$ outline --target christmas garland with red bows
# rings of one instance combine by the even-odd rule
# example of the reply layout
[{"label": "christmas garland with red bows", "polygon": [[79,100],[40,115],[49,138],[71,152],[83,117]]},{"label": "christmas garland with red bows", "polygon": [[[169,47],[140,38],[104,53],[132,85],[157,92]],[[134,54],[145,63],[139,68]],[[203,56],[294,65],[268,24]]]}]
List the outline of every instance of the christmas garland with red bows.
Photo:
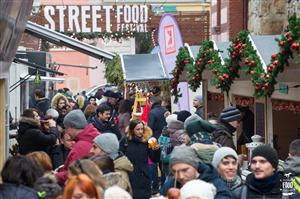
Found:
[{"label": "christmas garland with red bows", "polygon": [[176,57],[176,65],[171,74],[172,74],[171,85],[171,95],[175,96],[174,103],[176,103],[178,102],[178,98],[182,96],[182,95],[180,92],[180,88],[178,88],[179,80],[185,68],[191,68],[187,66],[194,64],[192,63],[194,62],[193,58],[190,55],[187,47],[181,47],[177,56]]},{"label": "christmas garland with red bows", "polygon": [[[275,89],[276,79],[279,73],[284,71],[284,67],[289,65],[289,59],[293,58],[293,54],[297,54],[296,63],[300,63],[300,50],[299,46],[300,40],[300,20],[295,15],[289,18],[289,24],[285,34],[280,37],[277,41],[281,51],[272,55],[271,62],[267,67],[267,71],[264,71],[261,61],[249,38],[249,33],[246,31],[239,32],[238,36],[232,40],[229,49],[228,47],[229,58],[224,60],[226,64],[222,65],[218,55],[219,51],[213,49],[213,43],[210,41],[203,41],[194,64],[193,65],[193,60],[190,56],[186,47],[178,55],[175,68],[173,71],[172,88],[171,93],[175,96],[176,102],[180,96],[177,86],[179,82],[179,77],[187,64],[189,70],[188,77],[188,82],[191,88],[194,92],[201,85],[202,77],[202,73],[207,65],[209,69],[214,75],[211,82],[216,88],[220,88],[222,93],[225,91],[228,92],[235,78],[239,78],[239,70],[243,62],[245,65],[245,72],[249,75],[254,87],[254,96],[256,97],[271,96]],[[182,60],[189,60],[183,63]]]},{"label": "christmas garland with red bows", "polygon": [[284,71],[285,66],[289,66],[289,59],[293,57],[294,52],[297,54],[296,63],[300,63],[300,51],[299,47],[300,39],[300,19],[294,15],[289,18],[289,24],[287,28],[286,33],[276,40],[280,48],[280,52],[272,55],[270,64],[267,67],[267,72],[262,71],[260,75],[256,77],[252,77],[254,86],[255,87],[255,91],[254,95],[257,97],[267,96],[271,96],[275,90],[275,86],[277,82],[276,79],[279,73]]}]

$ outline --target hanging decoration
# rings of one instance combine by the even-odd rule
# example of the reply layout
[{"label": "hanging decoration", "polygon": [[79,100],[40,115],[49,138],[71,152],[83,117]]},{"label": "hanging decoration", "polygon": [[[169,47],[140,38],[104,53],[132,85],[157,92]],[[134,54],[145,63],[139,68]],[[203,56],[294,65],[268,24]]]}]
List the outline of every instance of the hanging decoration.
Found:
[{"label": "hanging decoration", "polygon": [[277,100],[272,100],[272,106],[274,111],[290,111],[296,113],[300,113],[300,102],[287,101]]},{"label": "hanging decoration", "polygon": [[120,42],[124,39],[134,38],[137,34],[142,34],[138,32],[128,31],[125,31],[121,32],[61,32],[73,38],[75,38],[79,40],[88,39],[110,39]]},{"label": "hanging decoration", "polygon": [[35,76],[34,82],[36,85],[40,85],[42,82],[40,75],[38,70],[37,69]]},{"label": "hanging decoration", "polygon": [[190,67],[189,65],[193,65],[193,59],[190,55],[187,47],[181,47],[177,56],[176,57],[176,65],[171,74],[172,74],[171,85],[171,94],[175,97],[174,102],[175,103],[179,102],[178,101],[178,98],[182,96],[181,92],[180,94],[180,89],[176,88],[178,87],[180,77],[184,70]]},{"label": "hanging decoration", "polygon": [[236,96],[234,97],[235,101],[235,104],[239,106],[253,106],[254,104],[254,98],[252,97]]},{"label": "hanging decoration", "polygon": [[214,93],[208,92],[208,94],[207,98],[209,101],[224,102],[224,95],[219,93]]}]

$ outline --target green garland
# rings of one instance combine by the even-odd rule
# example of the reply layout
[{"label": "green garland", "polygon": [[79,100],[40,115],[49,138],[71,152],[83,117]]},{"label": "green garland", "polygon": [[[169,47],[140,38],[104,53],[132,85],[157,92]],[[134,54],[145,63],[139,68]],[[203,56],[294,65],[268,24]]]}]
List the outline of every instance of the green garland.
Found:
[{"label": "green garland", "polygon": [[171,95],[175,96],[174,103],[176,103],[178,102],[178,98],[182,96],[181,92],[180,94],[180,89],[178,89],[179,79],[182,73],[187,66],[189,69],[189,65],[192,65],[194,60],[192,59],[190,55],[187,47],[181,47],[177,56],[176,57],[176,65],[171,74],[172,74],[171,85]]},{"label": "green garland", "polygon": [[96,38],[105,39],[110,39],[115,40],[119,42],[122,39],[127,39],[135,37],[137,34],[141,34],[138,32],[125,31],[121,32],[87,32],[89,33],[81,32],[61,32],[73,38],[75,38],[79,40],[88,39],[98,39]]},{"label": "green garland", "polygon": [[121,59],[119,55],[118,54],[111,60],[105,60],[105,77],[109,83],[111,83],[117,86],[119,87],[117,88],[123,89],[124,87],[124,83],[123,72],[121,64]]},{"label": "green garland", "polygon": [[275,86],[277,82],[276,79],[279,73],[284,71],[285,66],[289,66],[289,59],[292,58],[294,53],[297,54],[296,63],[300,64],[300,51],[299,47],[300,39],[300,19],[293,15],[288,20],[289,24],[286,31],[284,35],[283,35],[278,39],[276,39],[280,48],[280,52],[271,56],[271,63],[267,67],[267,71],[261,74],[260,78],[253,79],[253,83],[255,87],[255,96],[258,97],[267,96],[271,96],[275,90]]}]

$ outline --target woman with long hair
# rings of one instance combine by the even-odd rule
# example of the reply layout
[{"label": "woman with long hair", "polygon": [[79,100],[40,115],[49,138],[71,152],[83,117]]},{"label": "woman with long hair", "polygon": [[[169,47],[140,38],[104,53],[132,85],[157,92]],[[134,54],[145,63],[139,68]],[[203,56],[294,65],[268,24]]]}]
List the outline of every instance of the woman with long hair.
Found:
[{"label": "woman with long hair", "polygon": [[35,109],[31,108],[27,109],[23,112],[19,121],[19,127],[18,132],[17,139],[19,146],[19,153],[23,155],[24,155],[31,152],[38,151],[43,151],[47,152],[47,151],[51,146],[55,145],[57,137],[57,133],[56,122],[52,119],[48,119],[47,121],[43,121],[48,123],[49,129],[46,133],[42,132],[41,128],[41,124],[39,112]]},{"label": "woman with long hair", "polygon": [[75,175],[69,178],[64,189],[63,198],[64,199],[86,198],[93,199],[102,199],[102,197],[94,183],[86,174],[78,174],[80,175]]},{"label": "woman with long hair", "polygon": [[36,192],[33,188],[34,184],[38,178],[43,175],[43,171],[35,164],[31,160],[25,156],[17,155],[18,156],[13,156],[8,159],[5,163],[1,172],[1,178],[3,183],[0,186],[0,198],[7,199],[38,199],[38,196]]},{"label": "woman with long hair", "polygon": [[148,163],[148,156],[153,162],[158,162],[160,157],[160,153],[159,146],[154,148],[148,147],[148,141],[150,137],[151,139],[152,134],[152,130],[148,127],[140,120],[131,120],[128,127],[126,129],[126,135],[120,142],[120,149],[128,158],[132,163],[134,168],[133,172],[129,174],[130,181],[132,186],[133,194],[133,199],[150,198],[151,196],[150,169]]}]

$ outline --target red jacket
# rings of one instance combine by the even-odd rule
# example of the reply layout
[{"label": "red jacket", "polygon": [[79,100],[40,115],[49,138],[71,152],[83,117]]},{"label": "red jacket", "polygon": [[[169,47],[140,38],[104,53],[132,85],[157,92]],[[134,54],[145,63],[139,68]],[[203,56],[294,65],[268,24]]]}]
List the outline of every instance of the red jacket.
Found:
[{"label": "red jacket", "polygon": [[59,183],[62,184],[67,180],[68,169],[71,164],[75,161],[80,159],[89,154],[92,147],[93,141],[94,138],[100,134],[98,130],[91,124],[89,124],[76,136],[75,140],[75,144],[69,153],[67,158],[65,161],[63,168],[57,173],[55,175]]}]

